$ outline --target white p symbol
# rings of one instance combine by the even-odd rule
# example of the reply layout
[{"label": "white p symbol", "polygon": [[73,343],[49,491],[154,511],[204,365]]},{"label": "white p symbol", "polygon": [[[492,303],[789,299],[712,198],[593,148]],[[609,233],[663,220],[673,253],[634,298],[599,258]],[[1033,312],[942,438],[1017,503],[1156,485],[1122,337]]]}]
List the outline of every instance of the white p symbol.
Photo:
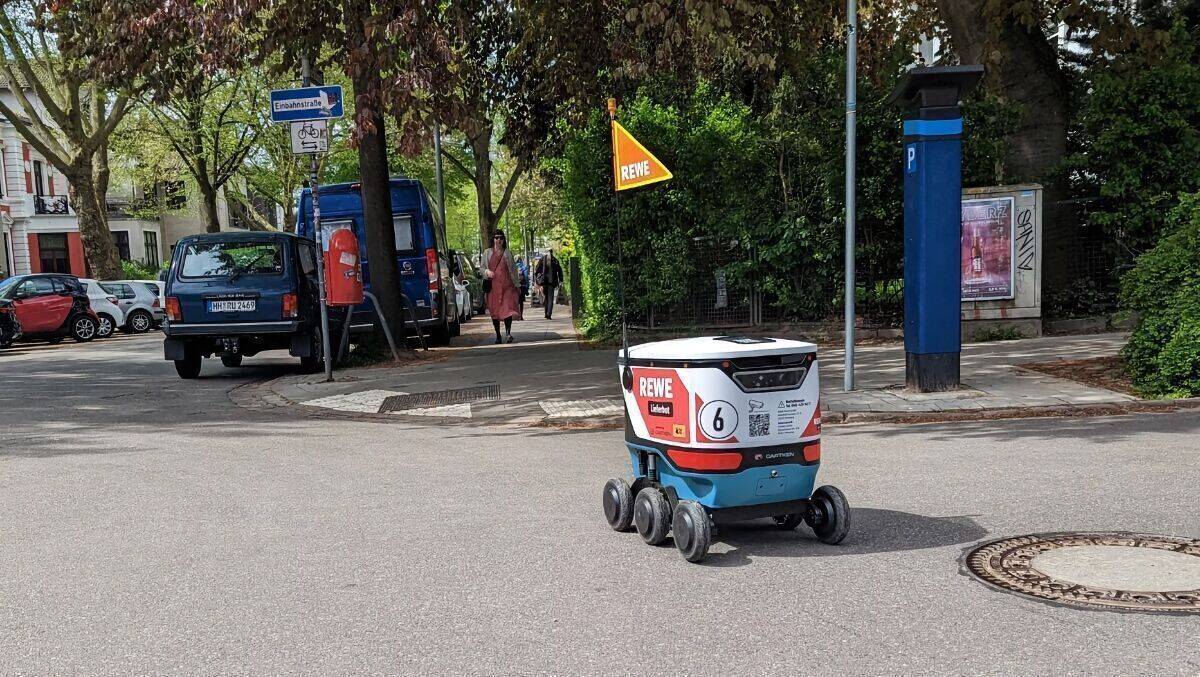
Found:
[{"label": "white p symbol", "polygon": [[911,145],[906,148],[907,154],[906,167],[908,172],[914,171],[915,167],[915,146]]}]

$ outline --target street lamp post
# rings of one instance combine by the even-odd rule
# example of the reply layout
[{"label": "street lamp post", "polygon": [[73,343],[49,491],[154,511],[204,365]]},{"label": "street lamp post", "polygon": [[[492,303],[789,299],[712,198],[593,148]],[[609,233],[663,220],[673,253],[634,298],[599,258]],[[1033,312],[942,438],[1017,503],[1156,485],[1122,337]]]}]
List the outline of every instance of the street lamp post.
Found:
[{"label": "street lamp post", "polygon": [[856,200],[855,190],[856,170],[856,67],[857,11],[856,0],[847,0],[848,27],[847,32],[846,95],[845,224],[845,302],[844,335],[845,339],[844,390],[848,392],[854,390],[855,287],[855,246]]}]

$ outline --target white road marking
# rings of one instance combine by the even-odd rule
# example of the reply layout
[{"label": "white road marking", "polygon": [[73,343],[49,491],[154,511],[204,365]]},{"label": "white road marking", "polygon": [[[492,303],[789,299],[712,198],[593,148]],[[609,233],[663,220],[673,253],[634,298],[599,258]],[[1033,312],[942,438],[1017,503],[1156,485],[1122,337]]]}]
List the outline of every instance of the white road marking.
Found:
[{"label": "white road marking", "polygon": [[390,412],[397,415],[464,418],[472,418],[472,411],[470,403],[458,403],[447,405],[423,408],[419,408]]},{"label": "white road marking", "polygon": [[591,400],[554,401],[556,400],[539,401],[539,404],[549,418],[583,418],[620,415],[624,411],[621,402],[615,399],[595,399]]},{"label": "white road marking", "polygon": [[387,397],[408,394],[404,392],[379,389],[339,395],[335,395],[303,402],[303,406],[308,406],[363,413],[378,413],[383,402]]}]

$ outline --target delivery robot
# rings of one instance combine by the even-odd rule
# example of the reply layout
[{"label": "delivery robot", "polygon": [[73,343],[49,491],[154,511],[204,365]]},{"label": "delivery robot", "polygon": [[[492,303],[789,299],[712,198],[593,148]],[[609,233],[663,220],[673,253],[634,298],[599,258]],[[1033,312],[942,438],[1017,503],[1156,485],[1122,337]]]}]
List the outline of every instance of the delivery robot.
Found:
[{"label": "delivery robot", "polygon": [[782,529],[793,530],[805,522],[820,541],[834,545],[844,539],[850,527],[850,508],[844,494],[832,485],[813,489],[821,459],[819,385],[816,345],[792,340],[735,336],[710,336],[649,343],[626,349],[618,361],[625,406],[625,436],[633,468],[632,484],[621,478],[609,479],[603,490],[603,509],[612,529],[623,532],[633,525],[646,543],[657,546],[673,531],[675,544],[687,562],[700,562],[706,555],[717,524],[769,517]]}]

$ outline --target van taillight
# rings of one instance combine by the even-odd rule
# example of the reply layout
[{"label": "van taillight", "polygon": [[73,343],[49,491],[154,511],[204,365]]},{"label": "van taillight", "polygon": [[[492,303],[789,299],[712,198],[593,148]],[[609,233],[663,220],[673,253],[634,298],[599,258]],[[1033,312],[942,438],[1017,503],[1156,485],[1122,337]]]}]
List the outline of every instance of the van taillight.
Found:
[{"label": "van taillight", "polygon": [[425,254],[428,274],[429,286],[429,291],[438,291],[440,282],[439,269],[439,262],[436,250],[431,248],[425,250]]},{"label": "van taillight", "polygon": [[282,297],[282,317],[287,318],[294,318],[298,316],[298,304],[297,295],[294,293],[285,293]]},{"label": "van taillight", "polygon": [[166,297],[166,311],[167,319],[171,321],[182,321],[182,315],[180,303],[178,297]]}]

